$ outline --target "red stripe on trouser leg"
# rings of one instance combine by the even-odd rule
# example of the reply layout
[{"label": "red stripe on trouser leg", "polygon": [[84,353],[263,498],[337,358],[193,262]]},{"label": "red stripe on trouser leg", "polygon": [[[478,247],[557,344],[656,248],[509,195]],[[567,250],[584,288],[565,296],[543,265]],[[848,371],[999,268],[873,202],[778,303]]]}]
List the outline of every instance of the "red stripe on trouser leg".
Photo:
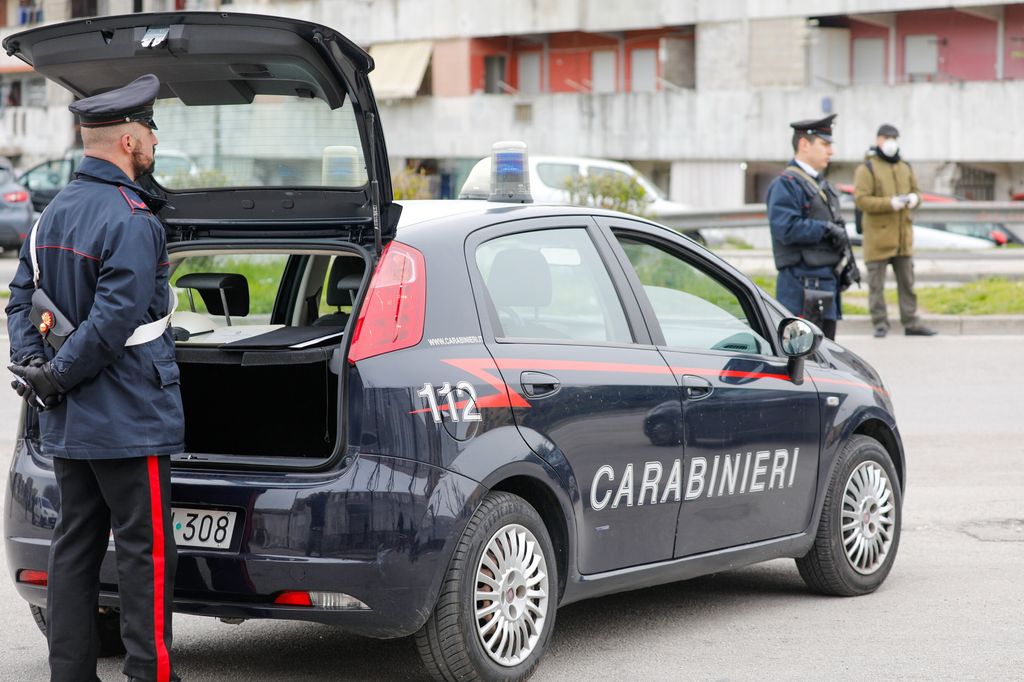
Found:
[{"label": "red stripe on trouser leg", "polygon": [[151,503],[151,517],[153,529],[153,547],[152,551],[154,604],[153,608],[154,626],[154,640],[156,649],[157,671],[157,682],[170,682],[170,663],[164,635],[165,609],[164,605],[165,585],[165,551],[164,518],[160,483],[159,462],[156,456],[147,457]]}]

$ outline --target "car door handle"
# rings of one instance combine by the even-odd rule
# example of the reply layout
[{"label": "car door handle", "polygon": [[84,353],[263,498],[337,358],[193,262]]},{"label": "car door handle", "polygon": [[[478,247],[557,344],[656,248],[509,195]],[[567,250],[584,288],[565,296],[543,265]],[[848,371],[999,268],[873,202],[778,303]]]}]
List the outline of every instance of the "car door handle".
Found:
[{"label": "car door handle", "polygon": [[688,400],[701,400],[710,396],[714,389],[712,384],[708,379],[693,375],[682,375],[681,380],[684,393],[684,398]]},{"label": "car door handle", "polygon": [[544,397],[552,394],[556,392],[560,386],[560,383],[556,377],[544,373],[531,371],[525,371],[521,373],[520,382],[527,395],[531,397]]}]

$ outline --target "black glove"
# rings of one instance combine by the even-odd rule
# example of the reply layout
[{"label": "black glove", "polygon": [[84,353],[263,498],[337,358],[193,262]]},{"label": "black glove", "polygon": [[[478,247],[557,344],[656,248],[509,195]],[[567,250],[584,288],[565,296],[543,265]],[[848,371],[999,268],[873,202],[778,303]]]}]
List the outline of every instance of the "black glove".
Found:
[{"label": "black glove", "polygon": [[54,377],[50,363],[36,355],[23,364],[12,364],[7,367],[15,376],[23,380],[24,384],[16,379],[12,382],[12,386],[24,399],[40,409],[49,409],[59,404],[63,398],[63,393],[61,388]]},{"label": "black glove", "polygon": [[840,224],[831,222],[827,224],[824,240],[831,245],[837,250],[845,249],[848,242],[848,236],[845,227]]},{"label": "black glove", "polygon": [[[37,401],[36,395],[29,384],[19,377],[12,379],[10,385],[26,402],[36,407],[42,407]],[[29,366],[27,365],[41,366],[46,363],[46,358],[40,355],[34,355],[25,358],[16,364],[20,366]]]}]

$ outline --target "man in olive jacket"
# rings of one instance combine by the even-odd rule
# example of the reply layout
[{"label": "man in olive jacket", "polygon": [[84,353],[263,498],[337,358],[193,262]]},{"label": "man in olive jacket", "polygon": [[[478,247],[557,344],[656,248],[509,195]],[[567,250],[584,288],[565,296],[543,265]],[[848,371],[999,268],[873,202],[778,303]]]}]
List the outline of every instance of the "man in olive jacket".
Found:
[{"label": "man in olive jacket", "polygon": [[857,208],[862,212],[863,240],[863,256],[868,270],[869,304],[875,337],[884,337],[888,332],[889,324],[884,296],[884,284],[887,266],[891,264],[896,277],[901,322],[907,335],[930,336],[936,332],[922,325],[917,314],[917,299],[913,290],[914,278],[912,255],[913,239],[911,210],[920,204],[919,190],[913,168],[899,156],[898,130],[892,125],[884,124],[877,130],[876,145],[870,148],[863,163],[855,171],[855,200]]}]

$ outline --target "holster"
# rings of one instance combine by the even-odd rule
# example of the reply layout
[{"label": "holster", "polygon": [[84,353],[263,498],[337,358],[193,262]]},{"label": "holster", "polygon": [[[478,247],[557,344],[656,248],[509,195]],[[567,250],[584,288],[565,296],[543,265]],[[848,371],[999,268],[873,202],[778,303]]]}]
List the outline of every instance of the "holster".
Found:
[{"label": "holster", "polygon": [[834,292],[825,290],[815,289],[805,287],[803,291],[803,309],[802,316],[821,328],[825,319],[825,311],[832,306],[835,296]]},{"label": "holster", "polygon": [[32,295],[29,319],[47,342],[54,350],[58,351],[76,327],[48,296],[43,289],[37,287]]}]

